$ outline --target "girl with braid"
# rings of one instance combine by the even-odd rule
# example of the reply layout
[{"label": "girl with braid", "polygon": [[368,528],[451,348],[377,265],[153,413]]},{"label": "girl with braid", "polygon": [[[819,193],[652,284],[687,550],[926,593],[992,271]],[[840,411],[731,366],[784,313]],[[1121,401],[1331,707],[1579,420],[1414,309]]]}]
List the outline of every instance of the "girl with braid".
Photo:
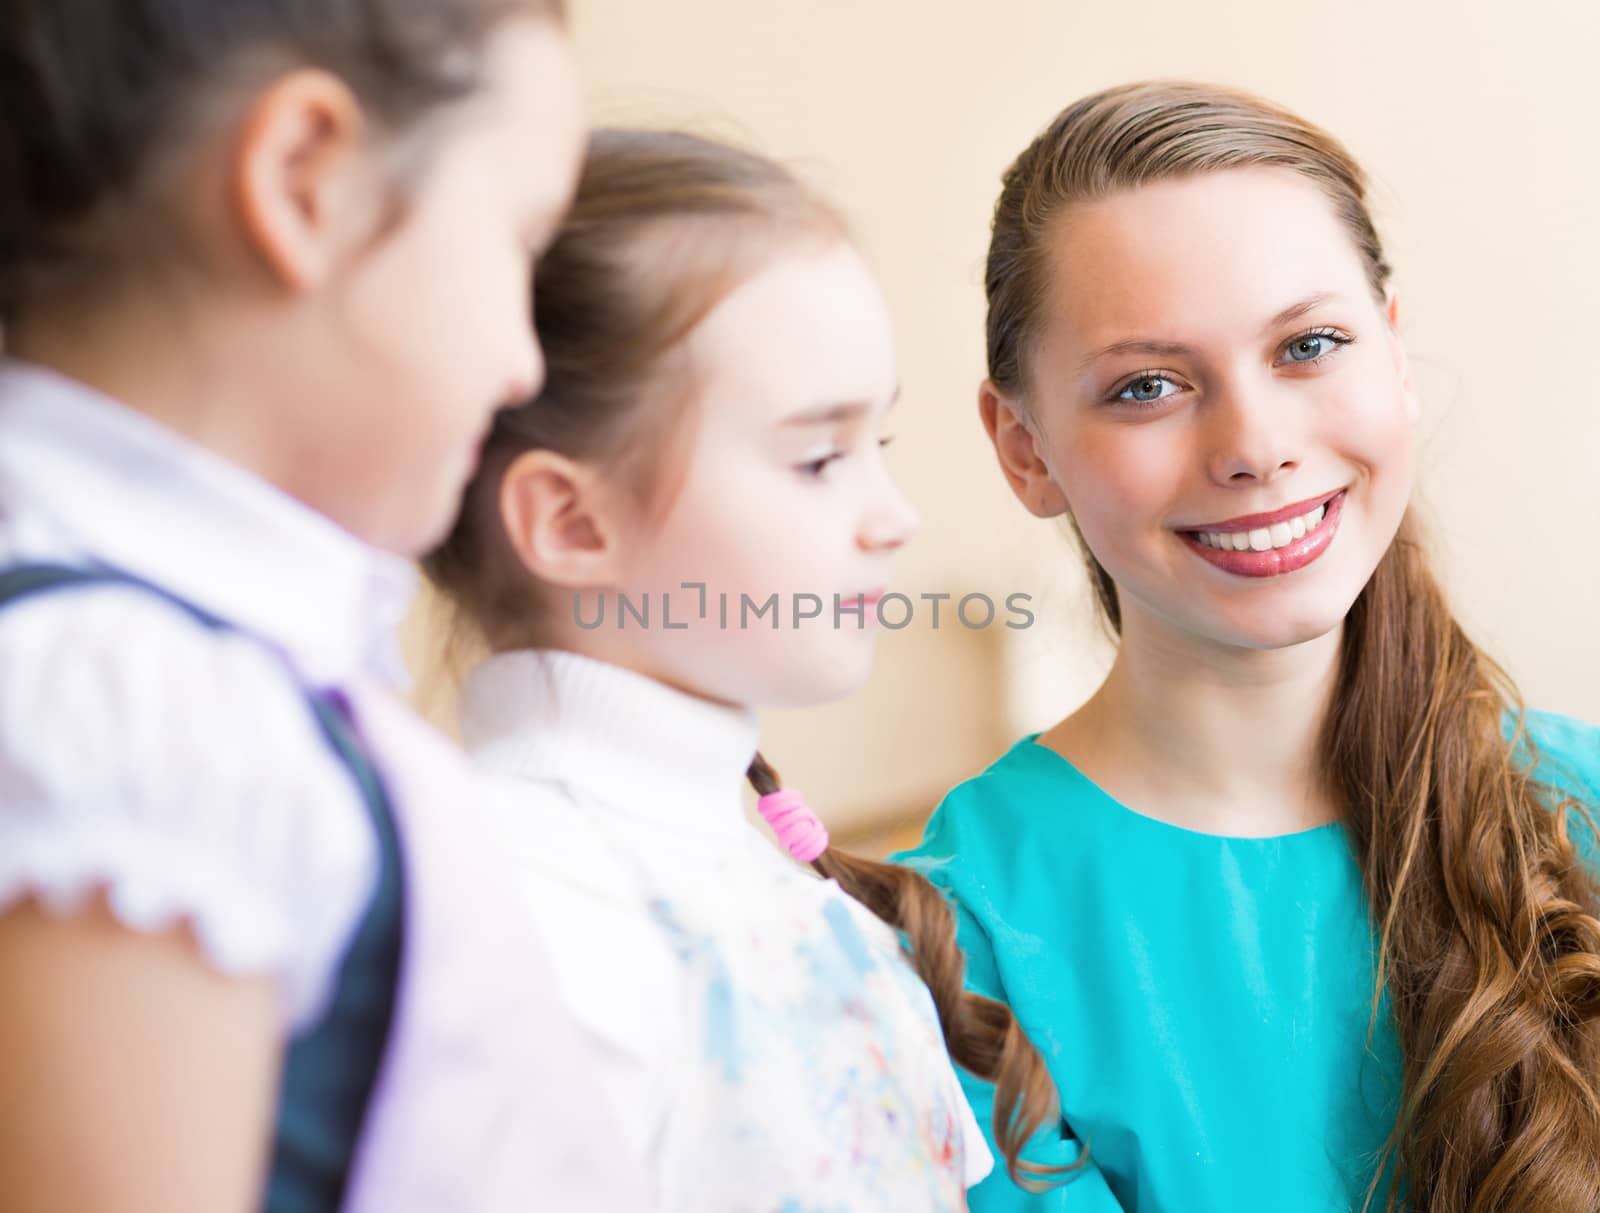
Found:
[{"label": "girl with braid", "polygon": [[[951,913],[920,875],[834,851],[815,816],[757,752],[755,708],[820,702],[850,692],[869,673],[875,612],[893,558],[917,523],[882,462],[880,431],[898,389],[885,303],[835,214],[772,162],[679,133],[604,131],[593,137],[573,210],[538,267],[534,295],[549,376],[537,399],[500,413],[452,534],[427,567],[493,654],[466,679],[461,728],[525,874],[528,907],[547,939],[561,996],[607,1059],[606,1091],[623,1123],[624,1154],[647,1167],[661,1208],[686,1213],[836,1209],[942,1213],[966,1208],[965,1191],[992,1166],[950,1060],[995,1084],[993,1139],[1006,1169],[1031,1186],[1053,1179],[1019,1157],[1020,1144],[1057,1114],[1041,1061],[1001,1005],[963,992]],[[747,776],[797,866],[746,821],[741,792]],[[808,594],[830,603],[819,618],[795,606]]]}]

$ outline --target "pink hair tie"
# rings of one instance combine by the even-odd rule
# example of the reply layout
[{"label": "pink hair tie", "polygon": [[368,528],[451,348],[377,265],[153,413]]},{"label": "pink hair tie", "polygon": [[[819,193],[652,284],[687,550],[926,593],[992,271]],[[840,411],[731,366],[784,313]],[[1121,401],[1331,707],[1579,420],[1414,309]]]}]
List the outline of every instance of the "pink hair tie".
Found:
[{"label": "pink hair tie", "polygon": [[826,828],[809,807],[800,792],[790,789],[782,789],[762,796],[758,801],[758,808],[762,816],[773,829],[781,843],[796,860],[809,865],[828,849],[829,839]]}]

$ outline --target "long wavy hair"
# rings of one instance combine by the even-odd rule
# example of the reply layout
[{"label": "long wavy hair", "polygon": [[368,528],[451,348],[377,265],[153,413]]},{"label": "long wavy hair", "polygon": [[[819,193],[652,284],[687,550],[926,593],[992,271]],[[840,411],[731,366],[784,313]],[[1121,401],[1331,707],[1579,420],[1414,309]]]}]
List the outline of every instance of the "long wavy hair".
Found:
[{"label": "long wavy hair", "polygon": [[[1345,621],[1336,690],[1320,739],[1320,758],[1355,850],[1379,936],[1374,1024],[1386,991],[1403,1061],[1399,1110],[1387,1148],[1366,1195],[1370,1208],[1388,1171],[1385,1206],[1439,1213],[1595,1213],[1600,1207],[1600,900],[1568,834],[1569,804],[1533,779],[1531,745],[1520,727],[1523,705],[1509,677],[1467,638],[1431,571],[1417,522],[1410,513]],[[1343,222],[1381,299],[1390,273],[1369,209],[1364,171],[1333,137],[1273,104],[1233,91],[1185,82],[1146,82],[1095,93],[1063,111],[1005,172],[986,265],[988,370],[995,384],[1026,403],[1029,350],[1042,325],[1054,236],[1073,204],[1158,181],[1247,166],[1276,166],[1314,181]],[[1116,585],[1084,545],[1083,552],[1102,615],[1115,632],[1121,624]]]},{"label": "long wavy hair", "polygon": [[[423,563],[429,577],[494,650],[538,644],[541,628],[541,590],[511,549],[498,508],[499,484],[511,462],[527,450],[545,449],[617,469],[643,500],[657,500],[692,393],[675,353],[688,333],[722,298],[781,254],[799,245],[845,239],[841,219],[779,165],[753,154],[684,133],[604,129],[594,134],[571,212],[535,271],[535,309],[547,366],[546,384],[535,401],[500,412],[452,533]],[[1020,1157],[1026,1141],[1059,1116],[1056,1092],[1043,1061],[1006,1006],[963,990],[964,963],[950,906],[925,878],[907,869],[829,849],[812,864],[901,934],[912,965],[932,994],[949,1054],[969,1072],[995,1083],[993,1134],[1013,1178],[1030,1187],[1045,1186],[1075,1169],[1035,1165]],[[775,769],[758,754],[747,775],[762,795],[780,787]]]}]

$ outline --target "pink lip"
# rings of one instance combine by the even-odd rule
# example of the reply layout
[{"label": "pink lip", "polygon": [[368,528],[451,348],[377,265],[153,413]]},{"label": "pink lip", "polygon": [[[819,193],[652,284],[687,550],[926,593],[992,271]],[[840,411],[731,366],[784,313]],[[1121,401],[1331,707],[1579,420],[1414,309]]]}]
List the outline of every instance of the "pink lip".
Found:
[{"label": "pink lip", "polygon": [[1337,496],[1341,495],[1345,490],[1339,489],[1282,508],[1273,512],[1240,516],[1226,521],[1179,528],[1184,531],[1235,532],[1269,527],[1280,522],[1286,522],[1310,512],[1319,506],[1328,504]]},{"label": "pink lip", "polygon": [[841,609],[852,611],[859,609],[863,612],[866,626],[873,627],[877,625],[877,606],[886,593],[882,588],[862,594],[858,594],[848,598],[840,598],[839,603]]},{"label": "pink lip", "polygon": [[1326,500],[1327,511],[1321,523],[1302,538],[1284,548],[1265,551],[1223,551],[1203,545],[1191,531],[1178,532],[1190,550],[1218,568],[1235,575],[1262,578],[1290,573],[1311,564],[1327,551],[1339,526],[1346,492],[1340,490],[1329,498],[1313,498],[1309,503],[1290,507],[1273,515],[1257,515],[1243,520],[1248,526],[1235,525],[1242,520],[1201,528],[1210,531],[1236,531],[1270,525],[1265,519],[1280,522],[1307,512]]}]

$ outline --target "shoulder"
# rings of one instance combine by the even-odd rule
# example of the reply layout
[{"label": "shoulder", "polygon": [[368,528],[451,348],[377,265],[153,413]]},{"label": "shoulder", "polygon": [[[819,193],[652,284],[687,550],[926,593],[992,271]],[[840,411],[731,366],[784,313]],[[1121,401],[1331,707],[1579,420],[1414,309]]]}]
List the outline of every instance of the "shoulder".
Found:
[{"label": "shoulder", "polygon": [[640,1006],[639,994],[650,982],[668,980],[673,969],[672,952],[651,912],[658,893],[652,878],[652,855],[622,823],[608,822],[605,807],[593,804],[562,783],[478,770],[472,780],[493,841],[509,862],[520,899],[550,953],[568,1002],[593,1021],[630,1021],[629,1009]]},{"label": "shoulder", "polygon": [[558,996],[587,1033],[603,1042],[621,1066],[650,1071],[671,1052],[685,974],[651,909],[656,898],[649,857],[622,823],[606,824],[606,811],[561,783],[477,768],[472,781],[491,836],[509,861],[519,897],[549,959]]},{"label": "shoulder", "polygon": [[609,906],[620,911],[636,910],[646,897],[641,865],[628,854],[629,834],[614,823],[608,824],[606,812],[560,781],[530,778],[475,765],[471,768],[471,787],[486,828],[510,864],[523,893],[536,901]]},{"label": "shoulder", "polygon": [[1554,713],[1529,710],[1523,717],[1527,738],[1531,742],[1535,777],[1559,793],[1577,799],[1592,812],[1600,812],[1600,726]]},{"label": "shoulder", "polygon": [[316,1013],[341,950],[375,879],[376,847],[355,783],[325,741],[299,688],[278,656],[250,637],[204,629],[168,603],[128,587],[95,587],[16,603],[0,614],[0,907],[29,894],[66,911],[99,889],[125,925],[137,930],[163,929],[176,919],[189,919],[209,961],[224,971],[281,977],[288,1014],[297,1023]]},{"label": "shoulder", "polygon": [[1032,735],[1022,738],[980,774],[955,786],[934,810],[919,846],[893,856],[894,861],[916,868],[937,884],[950,888],[970,879],[1002,873],[1033,848],[1067,846],[1087,826],[1082,813],[1074,812],[1093,791],[1093,786],[1063,758],[1035,742]]},{"label": "shoulder", "polygon": [[1596,839],[1596,829],[1600,824],[1600,727],[1559,714],[1529,710],[1523,716],[1524,734],[1521,747],[1524,756],[1531,761],[1533,777],[1549,791],[1552,800],[1576,803],[1577,811],[1568,810],[1566,828],[1591,871],[1600,872],[1600,839]]}]

